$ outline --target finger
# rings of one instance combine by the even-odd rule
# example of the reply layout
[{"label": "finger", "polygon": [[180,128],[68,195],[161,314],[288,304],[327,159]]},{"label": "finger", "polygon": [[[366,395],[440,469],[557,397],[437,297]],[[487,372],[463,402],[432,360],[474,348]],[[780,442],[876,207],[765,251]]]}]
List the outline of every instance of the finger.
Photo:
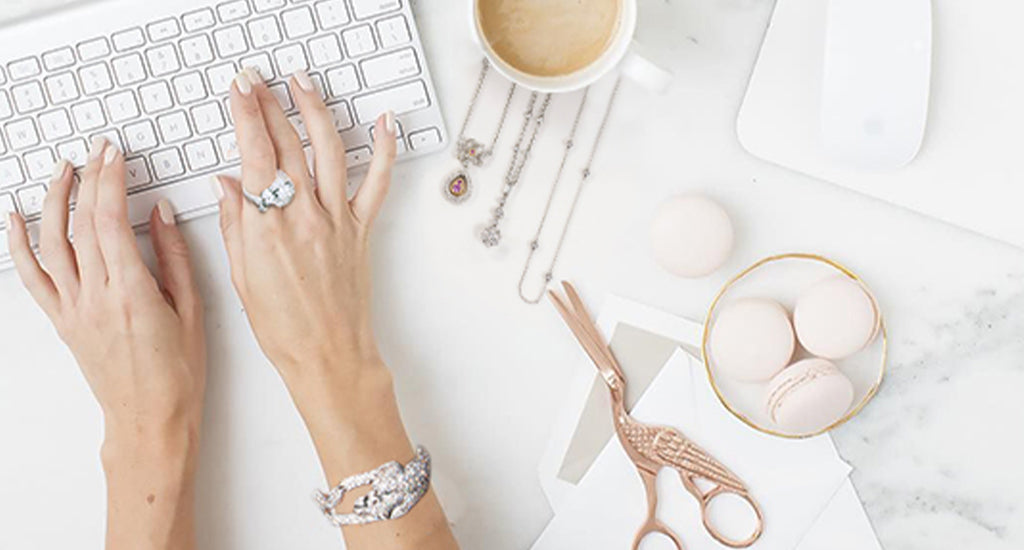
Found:
[{"label": "finger", "polygon": [[69,198],[73,184],[73,172],[69,163],[65,160],[61,160],[55,166],[49,189],[44,200],[40,236],[40,250],[41,262],[61,295],[73,297],[77,294],[78,284],[78,271],[73,250],[68,239]]},{"label": "finger", "polygon": [[94,214],[97,200],[98,182],[102,159],[107,143],[103,137],[95,137],[92,142],[87,162],[80,172],[80,182],[73,222],[73,246],[79,271],[79,279],[83,284],[96,283],[105,283],[107,276],[106,268],[98,243],[94,223]]},{"label": "finger", "polygon": [[59,310],[60,299],[56,288],[50,278],[42,268],[32,251],[24,220],[20,215],[10,211],[7,222],[9,235],[9,251],[20,278],[32,297],[48,316],[53,318]]},{"label": "finger", "polygon": [[128,219],[128,213],[124,158],[120,151],[114,145],[108,145],[105,150],[98,180],[97,197],[94,215],[94,223],[97,239],[110,279],[125,280],[148,275],[148,270],[143,262],[132,227]]},{"label": "finger", "polygon": [[230,107],[235,126],[242,168],[242,180],[247,191],[257,195],[275,179],[277,170],[277,161],[275,149],[265,124],[261,107],[254,89],[256,85],[262,86],[262,80],[257,84],[251,71],[243,70],[235,77],[230,94]]},{"label": "finger", "polygon": [[214,193],[218,198],[220,214],[220,227],[231,270],[232,280],[240,294],[244,294],[244,281],[241,276],[244,272],[243,267],[244,252],[241,225],[241,211],[244,205],[241,193],[241,183],[234,179],[227,176],[215,176],[211,181]]},{"label": "finger", "polygon": [[314,152],[317,185],[316,192],[321,202],[330,213],[337,215],[342,212],[347,202],[347,167],[344,144],[336,128],[332,117],[313,82],[303,70],[293,74],[290,86],[309,136]]},{"label": "finger", "polygon": [[254,92],[258,97],[267,130],[276,152],[276,163],[279,168],[291,177],[297,191],[296,201],[305,200],[315,203],[311,179],[302,146],[301,139],[276,98],[264,84],[254,86]]},{"label": "finger", "polygon": [[391,173],[396,153],[396,138],[394,113],[389,111],[378,117],[374,131],[374,154],[365,179],[356,194],[352,201],[352,210],[355,217],[361,222],[368,226],[372,223],[385,199],[391,182]]},{"label": "finger", "polygon": [[184,321],[195,321],[201,313],[199,295],[193,275],[187,243],[176,224],[174,209],[166,199],[161,199],[151,213],[150,222],[150,234],[157,261],[160,284],[172,301],[172,305]]}]

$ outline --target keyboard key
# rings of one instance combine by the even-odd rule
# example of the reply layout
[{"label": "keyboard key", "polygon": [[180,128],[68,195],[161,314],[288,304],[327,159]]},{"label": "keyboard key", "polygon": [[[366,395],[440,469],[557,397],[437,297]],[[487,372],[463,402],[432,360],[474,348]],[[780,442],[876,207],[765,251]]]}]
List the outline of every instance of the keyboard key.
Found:
[{"label": "keyboard key", "polygon": [[[17,212],[13,195],[8,193],[0,193],[0,231],[1,233],[7,222],[9,212]],[[6,249],[0,249],[0,253],[6,252]]]},{"label": "keyboard key", "polygon": [[43,54],[43,63],[47,71],[53,71],[73,65],[75,61],[74,51],[69,47],[65,47]]},{"label": "keyboard key", "polygon": [[83,90],[86,95],[93,95],[111,90],[113,87],[113,82],[108,68],[105,63],[98,63],[96,64],[83,67],[78,71]]},{"label": "keyboard key", "polygon": [[146,26],[146,30],[152,43],[177,37],[181,34],[181,28],[176,18],[168,18],[151,23]]},{"label": "keyboard key", "polygon": [[70,119],[67,113],[64,109],[57,109],[49,112],[42,113],[38,118],[39,127],[45,140],[50,141],[54,141],[71,136],[73,134],[73,130]]},{"label": "keyboard key", "polygon": [[24,114],[44,108],[46,104],[41,85],[34,81],[12,87],[11,92],[17,112]]},{"label": "keyboard key", "polygon": [[79,90],[73,74],[69,72],[63,72],[47,77],[44,81],[49,99],[52,104],[58,105],[79,99],[80,95]]},{"label": "keyboard key", "polygon": [[285,4],[285,0],[253,0],[254,7],[257,12],[264,12],[274,10],[283,7]]},{"label": "keyboard key", "polygon": [[366,146],[350,149],[346,153],[347,166],[350,168],[368,163],[372,158],[372,150]]},{"label": "keyboard key", "polygon": [[238,147],[237,140],[235,133],[231,131],[218,136],[218,144],[222,159],[226,162],[233,162],[239,159],[240,155]]},{"label": "keyboard key", "polygon": [[140,116],[139,106],[135,97],[135,93],[131,90],[124,90],[110,95],[105,98],[108,113],[112,123],[119,123],[134,119]]},{"label": "keyboard key", "polygon": [[138,153],[156,147],[158,143],[155,130],[151,121],[144,120],[139,122],[129,125],[124,128],[124,133],[127,146],[128,153]]},{"label": "keyboard key", "polygon": [[343,101],[338,103],[329,105],[327,107],[328,111],[331,116],[335,129],[340,132],[350,129],[354,126],[347,102]]},{"label": "keyboard key", "polygon": [[181,155],[177,149],[172,148],[163,150],[153,153],[150,157],[153,167],[155,176],[157,180],[168,180],[183,175],[185,170]]},{"label": "keyboard key", "polygon": [[5,127],[5,131],[11,148],[16,151],[28,148],[39,144],[39,137],[35,123],[32,119],[23,119],[9,122]]},{"label": "keyboard key", "polygon": [[401,5],[400,0],[352,0],[351,3],[355,17],[358,19],[367,19],[391,11],[400,9]]},{"label": "keyboard key", "polygon": [[385,90],[353,98],[353,107],[356,113],[356,117],[362,125],[373,121],[382,113],[391,109],[395,114],[399,115],[428,107],[430,103],[425,84],[421,81],[415,81]]},{"label": "keyboard key", "polygon": [[296,114],[288,117],[288,121],[290,122],[299,138],[302,141],[308,141],[309,137],[308,131],[302,118],[299,114]]},{"label": "keyboard key", "polygon": [[250,14],[249,6],[245,0],[235,0],[223,3],[217,6],[218,14],[222,22],[229,22],[248,17]]},{"label": "keyboard key", "polygon": [[105,57],[111,53],[110,47],[106,38],[100,37],[95,39],[80,43],[77,48],[79,57],[82,61],[89,61]]},{"label": "keyboard key", "polygon": [[178,58],[177,52],[173,44],[166,44],[164,45],[151,48],[146,51],[146,57],[149,64],[152,75],[157,77],[176,72],[180,69],[180,64]]},{"label": "keyboard key", "polygon": [[25,179],[18,159],[13,157],[0,159],[0,188],[9,187],[23,183]]},{"label": "keyboard key", "polygon": [[[399,138],[398,141],[402,141],[401,139],[403,135],[403,127],[400,121],[396,121],[396,137]],[[371,125],[367,130],[370,142],[375,142],[375,125]]]},{"label": "keyboard key", "polygon": [[205,35],[198,35],[196,36],[187,38],[181,41],[180,44],[182,59],[186,67],[194,67],[211,62],[215,59],[210,39]]},{"label": "keyboard key", "polygon": [[23,157],[29,177],[34,180],[48,179],[52,174],[53,168],[56,160],[51,149],[44,148],[26,153]]},{"label": "keyboard key", "polygon": [[342,39],[349,57],[356,57],[376,51],[376,45],[374,41],[372,29],[369,25],[362,25],[362,26],[351,28],[342,32]]},{"label": "keyboard key", "polygon": [[285,75],[290,75],[299,70],[306,70],[309,68],[307,59],[305,53],[301,44],[292,44],[275,50],[274,55],[278,68],[278,74]]},{"label": "keyboard key", "polygon": [[6,92],[0,89],[0,120],[6,119],[13,115],[13,109],[11,105],[10,101]]},{"label": "keyboard key", "polygon": [[172,83],[177,97],[178,103],[184,105],[205,99],[207,94],[200,72],[192,72],[172,78]]},{"label": "keyboard key", "polygon": [[112,36],[112,40],[115,52],[124,52],[142,46],[145,42],[145,37],[141,28],[132,28],[116,33]]},{"label": "keyboard key", "polygon": [[282,12],[281,17],[286,36],[290,39],[297,39],[314,33],[316,29],[310,8],[305,6]]},{"label": "keyboard key", "polygon": [[232,57],[248,51],[243,29],[239,24],[229,27],[217,30],[213,34],[216,47],[220,57]]},{"label": "keyboard key", "polygon": [[278,101],[284,111],[289,111],[293,109],[294,105],[290,95],[289,89],[285,83],[279,83],[269,87],[269,91],[273,94]]},{"label": "keyboard key", "polygon": [[381,20],[376,23],[378,34],[382,48],[387,49],[399,45],[407,43],[411,41],[411,35],[405,16],[399,15],[394,17]]},{"label": "keyboard key", "polygon": [[413,150],[423,149],[433,147],[441,144],[441,135],[438,129],[434,127],[410,133],[408,137],[410,145]]},{"label": "keyboard key", "polygon": [[159,128],[163,143],[175,143],[186,139],[192,136],[191,128],[190,128],[187,117],[184,111],[177,111],[163,115],[157,118],[157,124]]},{"label": "keyboard key", "polygon": [[356,70],[352,64],[327,71],[326,75],[330,91],[333,97],[339,97],[347,95],[359,90],[360,85]]},{"label": "keyboard key", "polygon": [[124,145],[118,131],[114,129],[109,129],[94,133],[89,136],[90,142],[99,137],[103,138],[107,143],[115,147],[119,150],[124,151]]},{"label": "keyboard key", "polygon": [[303,147],[303,153],[306,160],[307,168],[310,174],[313,175],[315,172],[315,155],[313,149],[311,145],[307,145]]},{"label": "keyboard key", "polygon": [[153,114],[170,108],[173,104],[170,90],[166,82],[162,81],[158,81],[153,83],[145,85],[139,88],[139,93],[143,108],[146,113]]},{"label": "keyboard key", "polygon": [[215,100],[192,108],[191,113],[192,118],[195,129],[198,134],[205,134],[224,129],[226,125],[220,105]]},{"label": "keyboard key", "polygon": [[252,45],[254,49],[260,49],[269,46],[276,45],[282,41],[281,32],[275,17],[271,16],[266,16],[249,21],[247,25]]},{"label": "keyboard key", "polygon": [[206,70],[206,74],[210,87],[211,92],[216,95],[227,93],[230,89],[232,82],[238,71],[233,61],[216,65],[211,67]]},{"label": "keyboard key", "polygon": [[367,87],[374,88],[403,79],[419,75],[421,71],[420,65],[413,47],[400,50],[362,61],[360,64]]},{"label": "keyboard key", "polygon": [[275,75],[269,54],[261,52],[257,54],[242,58],[239,63],[242,68],[254,69],[265,82],[273,79]]},{"label": "keyboard key", "polygon": [[41,68],[37,59],[32,57],[14,61],[8,64],[8,70],[12,80],[20,80],[41,74]]},{"label": "keyboard key", "polygon": [[46,194],[46,187],[42,184],[39,184],[17,190],[17,196],[23,217],[36,217],[42,213],[43,205]]},{"label": "keyboard key", "polygon": [[190,169],[194,171],[198,171],[218,165],[218,161],[213,142],[211,139],[204,139],[199,141],[189,143],[184,146],[186,160]]},{"label": "keyboard key", "polygon": [[315,8],[321,28],[327,30],[346,24],[350,21],[343,0],[323,0],[315,4]]},{"label": "keyboard key", "polygon": [[126,184],[129,191],[149,185],[152,181],[149,169],[145,160],[143,157],[134,157],[125,159]]},{"label": "keyboard key", "polygon": [[87,142],[83,139],[79,138],[68,142],[62,143],[57,146],[57,156],[62,159],[66,160],[75,167],[81,167],[85,165],[87,160]]},{"label": "keyboard key", "polygon": [[212,10],[208,8],[202,9],[187,13],[181,17],[186,31],[190,33],[205,29],[214,26],[216,22],[214,14]]},{"label": "keyboard key", "polygon": [[106,121],[103,112],[102,105],[98,99],[94,99],[76,104],[71,107],[72,116],[79,131],[87,131],[99,128],[106,125]]},{"label": "keyboard key", "polygon": [[340,44],[337,37],[333,34],[330,34],[311,39],[308,44],[310,57],[313,65],[319,67],[336,64],[342,60],[342,54]]},{"label": "keyboard key", "polygon": [[146,76],[145,66],[141,55],[137,53],[132,53],[121,57],[115,58],[112,62],[112,66],[115,78],[120,86],[127,86],[145,80]]}]

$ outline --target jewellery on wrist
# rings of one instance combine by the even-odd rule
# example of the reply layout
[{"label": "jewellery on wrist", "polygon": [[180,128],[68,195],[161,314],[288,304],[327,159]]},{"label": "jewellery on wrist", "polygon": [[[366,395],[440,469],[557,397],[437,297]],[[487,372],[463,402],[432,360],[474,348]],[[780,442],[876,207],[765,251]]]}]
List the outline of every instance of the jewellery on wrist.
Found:
[{"label": "jewellery on wrist", "polygon": [[[417,445],[415,458],[403,467],[399,462],[393,461],[384,464],[373,470],[345,478],[336,486],[326,492],[317,490],[312,497],[329,521],[336,527],[351,525],[358,525],[400,518],[409,512],[419,501],[429,488],[431,471],[430,455],[424,447]],[[340,514],[334,511],[349,491],[367,485],[371,486],[371,491],[355,500],[352,513]]]},{"label": "jewellery on wrist", "polygon": [[291,179],[285,172],[278,170],[274,181],[258,195],[251,194],[243,188],[242,191],[244,197],[258,208],[261,213],[267,212],[271,207],[284,208],[290,204],[294,198],[296,191],[295,185]]}]

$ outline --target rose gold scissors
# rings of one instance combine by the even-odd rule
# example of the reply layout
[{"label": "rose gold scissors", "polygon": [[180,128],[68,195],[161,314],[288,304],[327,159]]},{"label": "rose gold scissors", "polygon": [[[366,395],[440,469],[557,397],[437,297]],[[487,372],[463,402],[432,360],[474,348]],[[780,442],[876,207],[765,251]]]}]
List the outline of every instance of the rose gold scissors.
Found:
[{"label": "rose gold scissors", "polygon": [[[704,527],[715,540],[729,547],[744,548],[753,544],[763,533],[763,518],[761,510],[742,481],[715,459],[674,428],[645,425],[634,420],[626,410],[624,397],[626,382],[622,369],[600,334],[578,294],[570,283],[562,281],[567,300],[561,297],[554,291],[549,291],[549,297],[599,371],[610,391],[616,433],[628,456],[638,470],[646,491],[647,505],[647,518],[635,535],[632,548],[637,550],[642,540],[651,533],[663,534],[672,540],[678,550],[683,550],[684,546],[678,535],[656,517],[657,499],[656,477],[661,468],[668,467],[677,471],[685,489],[698,500]],[[734,540],[726,537],[711,523],[708,513],[709,504],[714,498],[724,494],[736,495],[750,505],[756,517],[756,525],[753,533],[746,539]],[[709,482],[714,486],[710,490],[702,491],[696,483],[699,478]]]}]

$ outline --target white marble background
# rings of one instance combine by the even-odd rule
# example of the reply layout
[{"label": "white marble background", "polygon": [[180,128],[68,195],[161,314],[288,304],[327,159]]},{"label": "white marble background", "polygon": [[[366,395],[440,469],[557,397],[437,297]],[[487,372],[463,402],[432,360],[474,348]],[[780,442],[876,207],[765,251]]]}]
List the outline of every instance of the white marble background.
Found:
[{"label": "white marble background", "polygon": [[[801,249],[830,255],[859,271],[877,292],[889,324],[892,348],[889,376],[876,400],[857,418],[834,433],[842,453],[855,467],[854,480],[884,546],[889,550],[955,548],[1006,550],[1024,548],[1024,315],[1024,252],[754,159],[740,148],[734,133],[735,116],[772,7],[770,0],[641,0],[640,41],[648,54],[677,75],[670,93],[656,98],[627,85],[558,272],[578,280],[594,306],[609,291],[698,319],[726,275],[767,254]],[[484,253],[472,239],[472,228],[485,217],[504,159],[498,158],[479,197],[459,209],[440,201],[436,183],[452,165],[443,155],[401,166],[376,239],[378,328],[385,354],[395,369],[403,408],[415,437],[431,445],[437,465],[439,487],[464,548],[527,548],[550,517],[534,468],[548,435],[545,421],[557,407],[579,352],[549,307],[524,307],[513,294],[526,243],[545,196],[559,132],[552,131],[512,204],[507,246],[495,254]],[[209,306],[212,368],[200,499],[200,539],[203,548],[276,548],[333,539],[327,531],[306,537],[312,511],[303,507],[315,463],[277,380],[260,361],[224,275],[215,222],[209,218],[188,224]],[[6,361],[0,371],[0,430],[3,435],[0,467],[38,478],[43,493],[71,485],[89,503],[101,503],[94,444],[60,445],[79,432],[99,435],[88,395],[43,319],[30,306],[10,273],[0,274],[2,352],[40,369],[39,379],[19,371],[18,379],[39,387],[3,388],[14,376]],[[701,281],[677,280],[659,270],[649,258],[645,241],[649,215],[664,197],[682,191],[704,191],[719,199],[734,215],[738,231],[738,251],[722,273]],[[479,60],[467,33],[465,0],[419,0],[414,2],[449,127],[458,129]],[[66,535],[34,535],[55,520],[23,518],[48,500],[23,491],[14,503],[0,490],[0,527],[23,549],[100,540],[97,511],[65,524]],[[9,18],[61,2],[57,0],[6,0],[0,9]],[[231,495],[246,494],[252,510],[234,511]],[[48,442],[40,446],[35,431],[46,432]]]}]

